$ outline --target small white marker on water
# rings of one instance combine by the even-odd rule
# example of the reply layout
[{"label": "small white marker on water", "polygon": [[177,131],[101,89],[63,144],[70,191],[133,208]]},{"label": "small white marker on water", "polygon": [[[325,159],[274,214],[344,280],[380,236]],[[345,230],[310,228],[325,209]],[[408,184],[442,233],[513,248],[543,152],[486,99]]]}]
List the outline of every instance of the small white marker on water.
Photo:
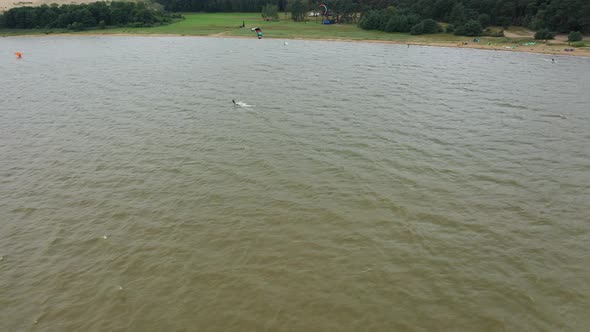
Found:
[{"label": "small white marker on water", "polygon": [[123,287],[119,285],[118,288],[119,291],[123,290]]},{"label": "small white marker on water", "polygon": [[106,240],[108,238],[106,234],[104,236],[103,234],[103,239]]},{"label": "small white marker on water", "polygon": [[4,256],[0,256],[0,260],[1,262],[4,258]]}]

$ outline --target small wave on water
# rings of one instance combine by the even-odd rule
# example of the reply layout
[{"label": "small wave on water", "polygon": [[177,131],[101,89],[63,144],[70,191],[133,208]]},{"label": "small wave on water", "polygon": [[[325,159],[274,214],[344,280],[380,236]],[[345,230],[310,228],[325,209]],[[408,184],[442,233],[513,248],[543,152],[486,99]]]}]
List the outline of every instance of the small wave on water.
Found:
[{"label": "small wave on water", "polygon": [[233,101],[235,106],[238,107],[249,108],[254,107],[254,105],[250,105],[244,102],[240,101]]},{"label": "small wave on water", "polygon": [[298,41],[287,47],[245,39],[109,37],[47,37],[48,44],[33,38],[0,38],[0,49],[25,49],[36,58],[19,66],[0,56],[0,331],[159,330],[190,330],[199,325],[221,330],[416,331],[456,330],[581,331],[587,329],[587,286],[590,282],[588,208],[590,103],[583,88],[590,86],[588,59],[560,58],[559,66],[536,66],[534,80],[529,71],[543,56],[502,52],[394,45]]}]

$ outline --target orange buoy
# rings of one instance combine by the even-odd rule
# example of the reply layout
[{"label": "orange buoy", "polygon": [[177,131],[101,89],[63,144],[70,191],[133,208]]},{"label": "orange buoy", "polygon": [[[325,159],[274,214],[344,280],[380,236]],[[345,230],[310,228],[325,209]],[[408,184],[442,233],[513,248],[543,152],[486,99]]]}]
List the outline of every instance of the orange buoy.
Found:
[{"label": "orange buoy", "polygon": [[22,57],[22,53],[20,52],[15,52],[15,54],[17,57],[17,58],[21,59]]}]

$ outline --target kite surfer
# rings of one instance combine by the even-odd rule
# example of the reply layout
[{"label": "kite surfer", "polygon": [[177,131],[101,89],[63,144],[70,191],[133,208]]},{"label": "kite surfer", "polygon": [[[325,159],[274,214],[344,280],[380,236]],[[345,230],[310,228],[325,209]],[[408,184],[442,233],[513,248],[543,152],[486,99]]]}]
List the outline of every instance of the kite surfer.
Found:
[{"label": "kite surfer", "polygon": [[258,27],[254,27],[256,28],[252,28],[251,31],[255,31],[257,33],[258,39],[261,39],[262,37],[262,32],[260,28]]}]

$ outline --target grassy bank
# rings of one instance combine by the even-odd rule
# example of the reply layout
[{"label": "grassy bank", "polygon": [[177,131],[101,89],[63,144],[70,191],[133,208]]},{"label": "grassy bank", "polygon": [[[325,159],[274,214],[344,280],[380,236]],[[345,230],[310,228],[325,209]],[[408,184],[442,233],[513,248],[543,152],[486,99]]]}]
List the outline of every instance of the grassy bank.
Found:
[{"label": "grassy bank", "polygon": [[[267,22],[262,20],[259,13],[184,13],[184,20],[167,25],[145,28],[115,28],[91,30],[76,32],[65,30],[0,30],[0,36],[55,34],[67,33],[79,35],[90,34],[173,35],[196,36],[245,37],[256,39],[256,34],[250,31],[251,27],[258,26],[262,28],[265,38],[304,39],[330,39],[360,41],[374,41],[447,46],[471,47],[475,48],[575,55],[590,55],[590,47],[579,48],[574,52],[563,52],[564,48],[569,47],[566,42],[539,43],[533,46],[521,46],[525,42],[533,41],[531,37],[521,33],[522,28],[513,29],[515,33],[507,34],[512,37],[482,37],[480,43],[474,43],[471,37],[464,37],[447,34],[422,35],[416,36],[404,33],[387,33],[380,31],[363,30],[352,24],[323,25],[320,18],[312,18],[307,22],[294,22],[281,13],[279,22]],[[239,28],[243,21],[247,28]]]},{"label": "grassy bank", "polygon": [[[281,20],[276,22],[263,21],[259,13],[184,13],[185,20],[173,24],[149,28],[117,28],[100,31],[99,33],[156,34],[201,35],[214,35],[244,37],[257,37],[254,33],[250,31],[251,27],[258,26],[262,28],[265,38],[277,38],[328,39],[367,40],[400,41],[464,41],[472,38],[460,37],[446,34],[415,36],[403,33],[387,33],[380,31],[373,31],[363,30],[353,24],[346,24],[324,25],[320,23],[321,19],[310,18],[309,22],[294,22],[281,14]],[[247,28],[239,28],[243,21]],[[98,31],[87,31],[87,33],[95,33]]]}]

